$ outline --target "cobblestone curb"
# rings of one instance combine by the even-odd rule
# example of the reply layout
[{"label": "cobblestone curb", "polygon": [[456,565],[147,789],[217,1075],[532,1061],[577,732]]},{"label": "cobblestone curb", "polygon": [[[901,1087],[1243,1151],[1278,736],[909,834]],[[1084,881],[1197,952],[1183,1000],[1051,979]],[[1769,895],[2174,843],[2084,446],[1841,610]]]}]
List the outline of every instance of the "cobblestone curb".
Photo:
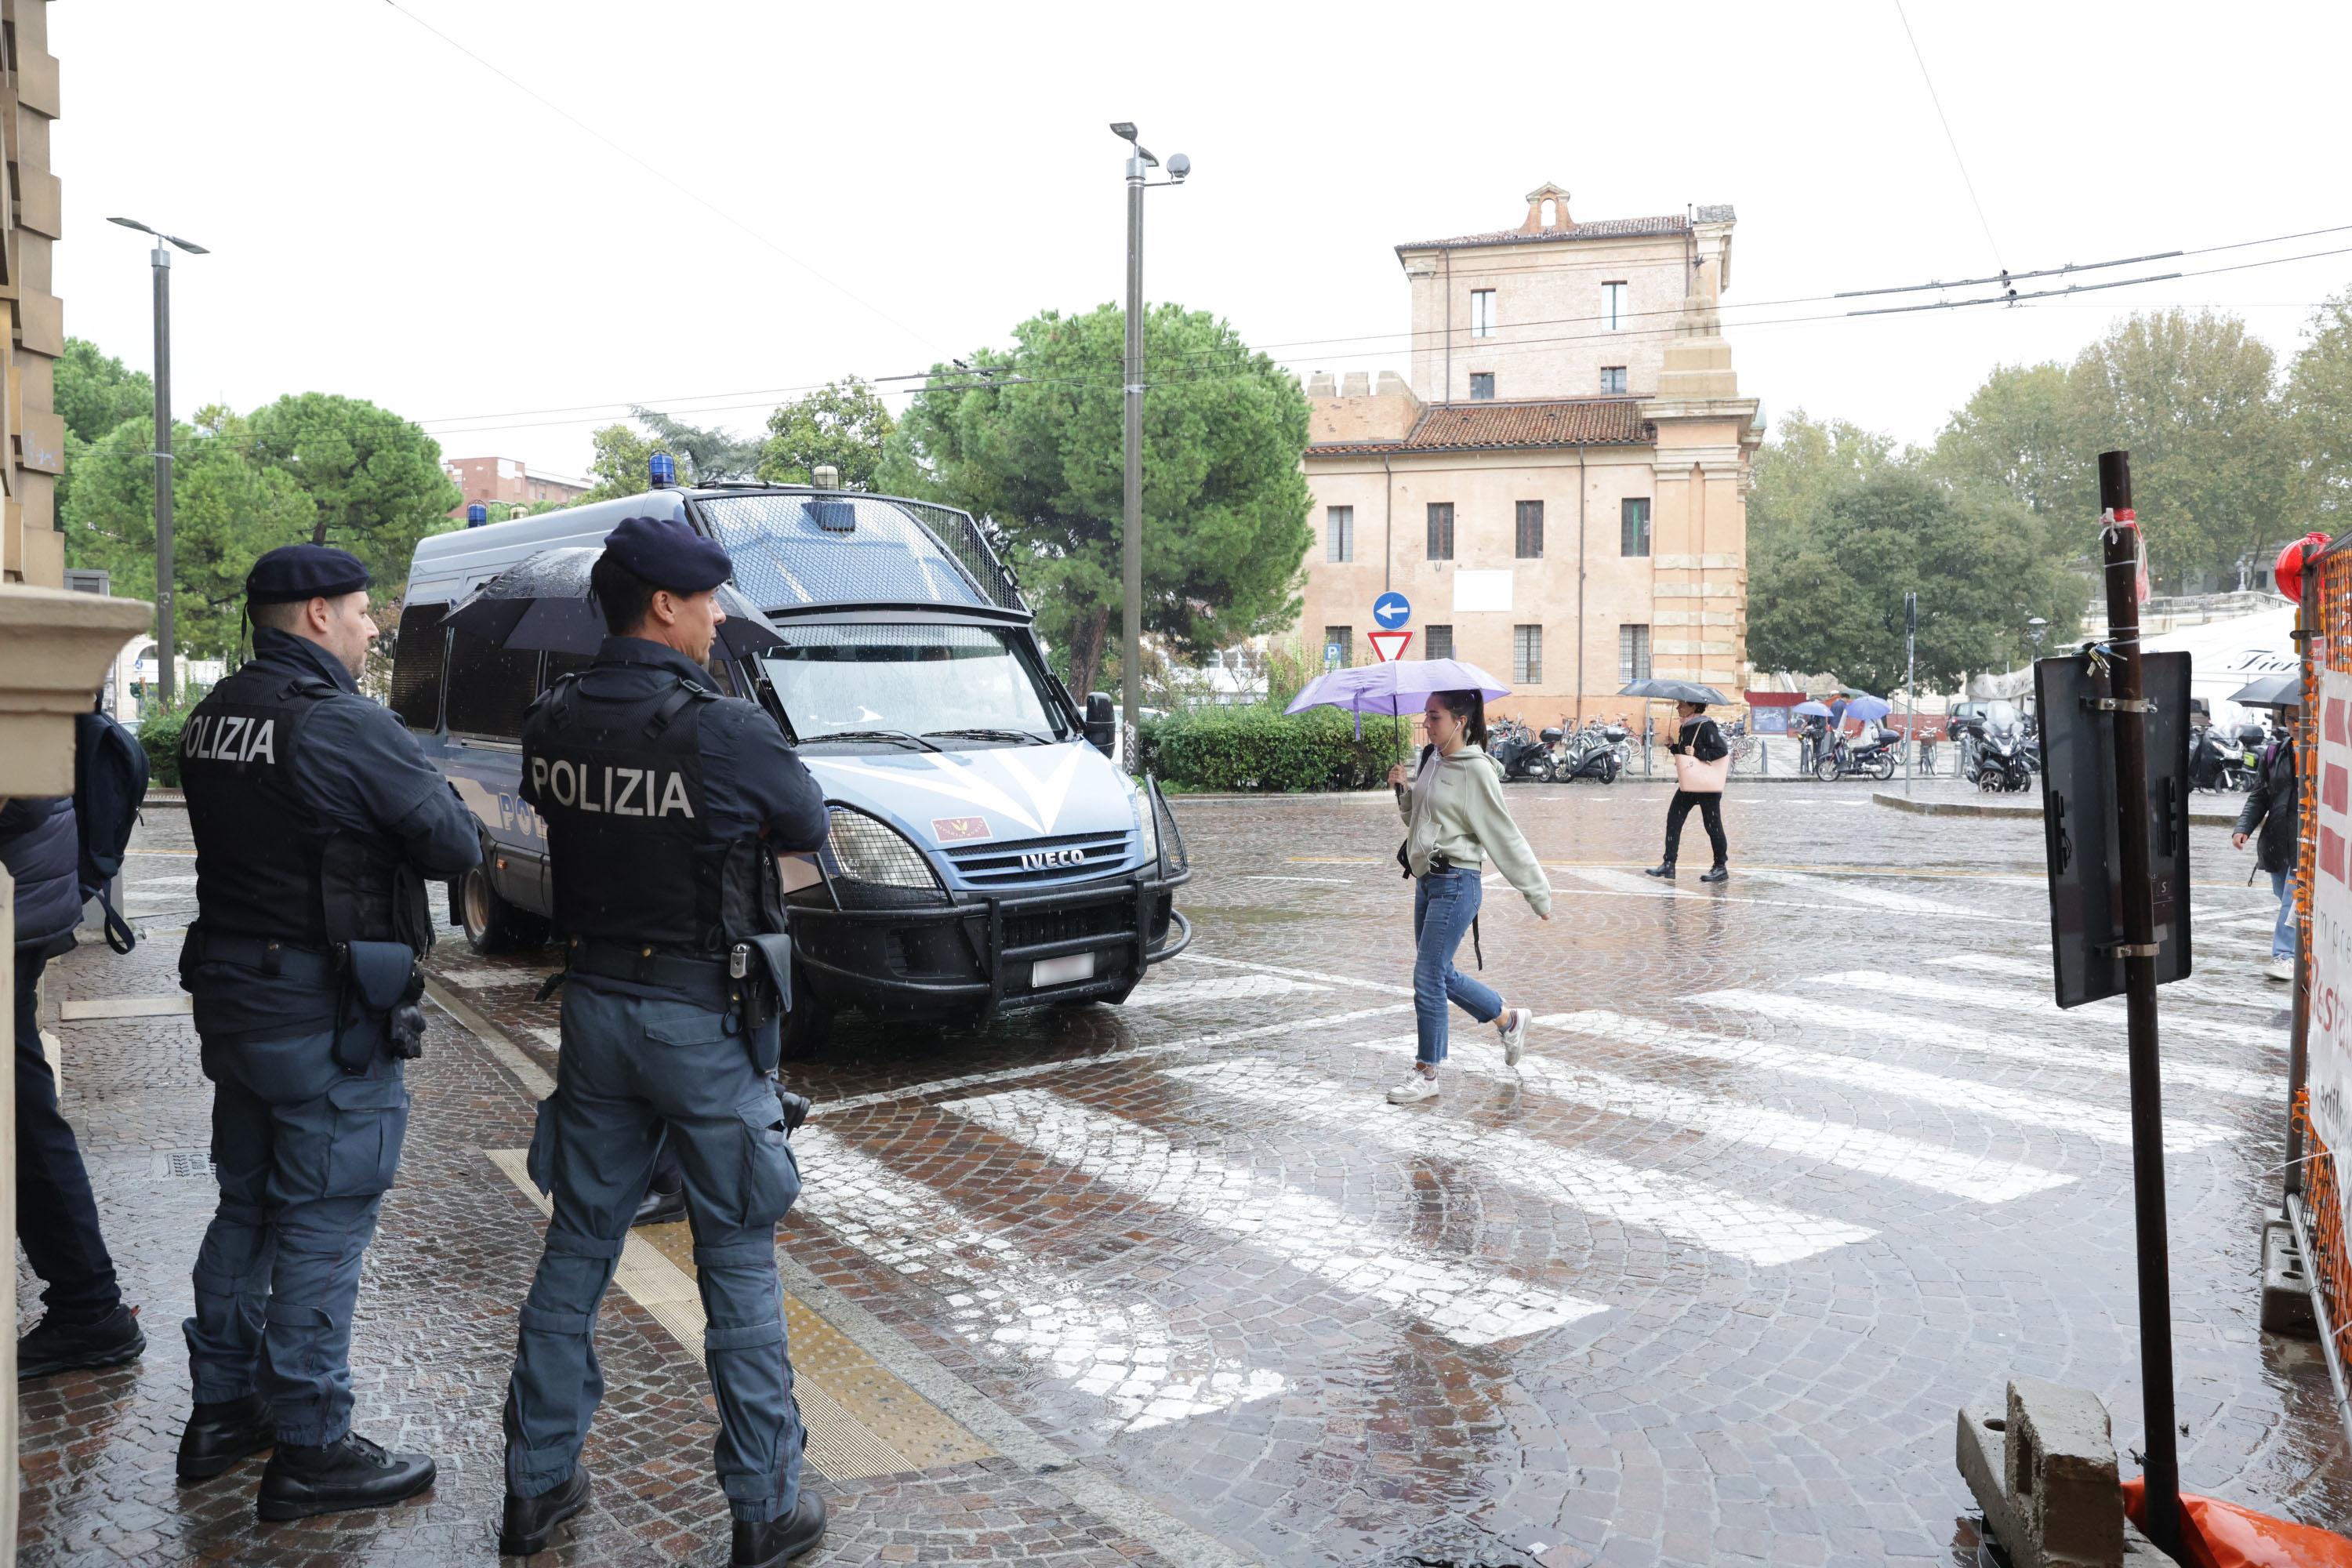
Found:
[{"label": "cobblestone curb", "polygon": [[[1873,792],[1872,799],[1879,805],[1919,815],[2041,819],[2043,815],[2041,804],[2015,804],[1988,800],[1980,801],[1921,799],[1882,791]],[[2189,820],[2195,825],[2232,826],[2237,819],[2236,811],[2191,805]]]}]

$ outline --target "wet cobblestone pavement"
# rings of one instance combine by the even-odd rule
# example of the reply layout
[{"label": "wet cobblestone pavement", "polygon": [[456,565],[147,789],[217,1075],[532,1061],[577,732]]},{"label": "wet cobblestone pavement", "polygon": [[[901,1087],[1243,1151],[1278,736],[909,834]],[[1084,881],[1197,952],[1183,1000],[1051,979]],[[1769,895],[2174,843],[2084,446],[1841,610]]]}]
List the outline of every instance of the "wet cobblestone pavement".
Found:
[{"label": "wet cobblestone pavement", "polygon": [[[1727,805],[1736,875],[1725,889],[1648,882],[1665,791],[1526,786],[1509,796],[1561,896],[1549,926],[1495,882],[1482,922],[1487,981],[1541,1016],[1518,1069],[1459,1013],[1442,1099],[1401,1110],[1381,1099],[1412,1054],[1410,894],[1391,860],[1399,827],[1385,797],[1183,802],[1197,943],[1122,1005],[1010,1016],[974,1035],[847,1020],[793,1079],[819,1107],[796,1140],[807,1187],[783,1233],[793,1338],[835,1530],[818,1561],[1515,1564],[1955,1562],[1971,1536],[1951,1452],[1953,1411],[2024,1371],[2098,1390],[2127,1449],[2137,1433],[2126,1084],[2120,1007],[2050,1008],[2038,824],[1898,814],[1857,784],[1737,789]],[[557,1052],[554,1007],[531,1001],[548,956],[481,957],[453,938],[433,958],[443,1016],[415,1069],[411,1144],[368,1268],[353,1353],[362,1430],[444,1458],[436,1492],[401,1510],[263,1529],[250,1520],[257,1460],[216,1482],[175,1488],[170,1464],[187,1392],[177,1324],[211,1191],[201,1163],[207,1098],[184,1016],[54,1023],[109,1233],[152,1342],[139,1367],[28,1385],[24,1412],[26,1562],[485,1562],[500,1498],[498,1407],[541,1215],[512,1172]],[[2284,1152],[2284,987],[2263,980],[2272,905],[2219,826],[2196,828],[2198,975],[2164,999],[2183,1484],[2318,1524],[2352,1519],[2352,1473],[2315,1352],[2257,1331],[2259,1233]],[[583,1563],[724,1562],[723,1508],[707,1471],[713,1422],[683,1226],[640,1232],[602,1321],[610,1394],[588,1450],[598,1502],[560,1559]],[[155,810],[126,880],[153,937],[130,960],[87,948],[51,969],[58,1001],[173,994],[171,960],[193,890],[183,818]]]}]

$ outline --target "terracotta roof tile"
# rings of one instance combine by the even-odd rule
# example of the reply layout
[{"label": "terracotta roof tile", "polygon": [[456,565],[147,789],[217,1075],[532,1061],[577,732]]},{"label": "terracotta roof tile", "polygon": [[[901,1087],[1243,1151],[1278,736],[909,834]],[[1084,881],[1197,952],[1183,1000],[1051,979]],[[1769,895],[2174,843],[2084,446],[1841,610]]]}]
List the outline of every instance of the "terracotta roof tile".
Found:
[{"label": "terracotta roof tile", "polygon": [[1427,409],[1403,441],[1323,443],[1307,447],[1308,456],[1380,455],[1383,453],[1596,445],[1647,445],[1655,441],[1654,427],[1641,416],[1639,399],[1620,398],[1534,402],[1477,402],[1435,405]]},{"label": "terracotta roof tile", "polygon": [[[1529,231],[1515,228],[1399,244],[1396,251],[1431,248],[1463,248],[1491,246],[1678,235],[1687,232],[1691,223],[1682,214],[1658,216],[1591,221],[1547,231]],[[1731,205],[1710,205],[1695,209],[1697,222],[1735,222]]]}]

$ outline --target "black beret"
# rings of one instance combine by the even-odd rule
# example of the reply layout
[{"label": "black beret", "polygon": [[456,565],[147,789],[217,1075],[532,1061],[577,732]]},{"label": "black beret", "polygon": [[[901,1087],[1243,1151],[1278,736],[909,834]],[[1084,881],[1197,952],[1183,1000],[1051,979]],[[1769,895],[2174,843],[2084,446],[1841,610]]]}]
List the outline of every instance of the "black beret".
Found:
[{"label": "black beret", "polygon": [[246,595],[249,604],[261,605],[306,601],[314,597],[335,597],[368,588],[372,576],[358,557],[339,548],[304,543],[278,547],[260,556],[246,579]]},{"label": "black beret", "polygon": [[697,534],[684,520],[677,517],[633,516],[623,520],[605,539],[604,553],[631,573],[659,588],[677,593],[701,593],[717,587],[732,574],[732,563],[725,550],[716,542]]}]

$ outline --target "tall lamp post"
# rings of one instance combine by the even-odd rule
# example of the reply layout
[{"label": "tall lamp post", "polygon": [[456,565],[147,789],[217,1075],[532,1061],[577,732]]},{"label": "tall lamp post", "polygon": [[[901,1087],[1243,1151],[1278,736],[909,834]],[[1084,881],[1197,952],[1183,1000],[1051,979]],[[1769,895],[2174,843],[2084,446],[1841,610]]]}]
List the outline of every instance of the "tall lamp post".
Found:
[{"label": "tall lamp post", "polygon": [[154,384],[154,520],[159,703],[169,706],[175,693],[175,659],[173,629],[173,469],[170,383],[170,336],[169,289],[171,258],[166,243],[192,254],[209,254],[205,247],[153,228],[134,219],[117,216],[109,221],[152,236],[157,242],[150,255],[153,277]]},{"label": "tall lamp post", "polygon": [[1111,124],[1112,133],[1129,143],[1130,155],[1126,164],[1128,236],[1124,377],[1124,501],[1123,511],[1122,753],[1129,769],[1136,768],[1139,753],[1138,731],[1141,691],[1142,543],[1141,535],[1143,350],[1143,193],[1148,184],[1180,184],[1189,174],[1192,162],[1182,153],[1171,155],[1165,166],[1169,179],[1148,183],[1145,171],[1160,161],[1139,143],[1138,128],[1130,121]]}]

